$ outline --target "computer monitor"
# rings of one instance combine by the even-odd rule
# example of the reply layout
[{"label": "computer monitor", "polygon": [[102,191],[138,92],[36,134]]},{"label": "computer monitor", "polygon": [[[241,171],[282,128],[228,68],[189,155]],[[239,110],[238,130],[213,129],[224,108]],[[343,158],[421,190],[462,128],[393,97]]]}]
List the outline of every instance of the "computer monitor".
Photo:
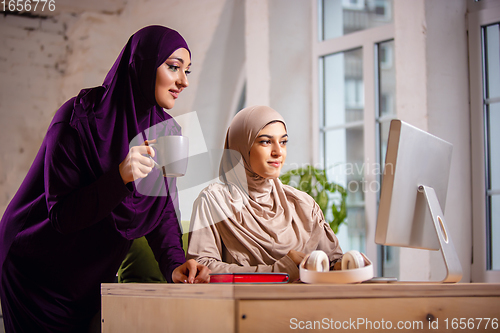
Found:
[{"label": "computer monitor", "polygon": [[446,141],[408,124],[396,119],[391,121],[382,181],[380,201],[376,228],[375,243],[383,245],[405,247],[433,250],[440,250],[443,256],[447,272],[442,282],[458,282],[462,276],[462,268],[445,222],[443,211],[445,207],[452,153],[452,145]]}]

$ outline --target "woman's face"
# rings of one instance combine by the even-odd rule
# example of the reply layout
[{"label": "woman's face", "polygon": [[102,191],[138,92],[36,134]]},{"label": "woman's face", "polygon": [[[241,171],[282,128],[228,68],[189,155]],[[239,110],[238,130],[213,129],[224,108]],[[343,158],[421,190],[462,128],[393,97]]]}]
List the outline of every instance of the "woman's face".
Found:
[{"label": "woman's face", "polygon": [[286,159],[286,145],[288,140],[288,136],[284,124],[281,122],[275,122],[265,126],[259,133],[250,150],[250,166],[255,173],[264,178],[275,178],[279,177],[281,169]]},{"label": "woman's face", "polygon": [[175,100],[177,99],[181,91],[189,85],[187,76],[190,72],[189,69],[191,64],[189,52],[184,48],[180,48],[173,52],[165,62],[157,68],[155,90],[155,97],[156,101],[162,108],[169,109],[173,108],[175,104]]}]

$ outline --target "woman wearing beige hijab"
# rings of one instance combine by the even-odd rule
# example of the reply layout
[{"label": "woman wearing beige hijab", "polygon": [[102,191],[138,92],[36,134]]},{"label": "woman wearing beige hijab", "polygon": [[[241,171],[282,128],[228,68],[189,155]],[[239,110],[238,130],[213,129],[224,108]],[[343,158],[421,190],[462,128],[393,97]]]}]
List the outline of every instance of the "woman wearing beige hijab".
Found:
[{"label": "woman wearing beige hijab", "polygon": [[299,278],[298,265],[305,255],[315,250],[323,250],[329,256],[331,269],[343,254],[337,238],[325,220],[320,207],[309,195],[290,186],[282,184],[278,177],[286,157],[286,145],[288,137],[284,120],[278,112],[266,106],[252,106],[244,109],[237,113],[227,131],[225,148],[220,167],[220,179],[223,183],[215,183],[202,190],[194,204],[192,213],[187,258],[192,258],[209,267],[213,273],[248,272],[287,272],[292,282]]}]

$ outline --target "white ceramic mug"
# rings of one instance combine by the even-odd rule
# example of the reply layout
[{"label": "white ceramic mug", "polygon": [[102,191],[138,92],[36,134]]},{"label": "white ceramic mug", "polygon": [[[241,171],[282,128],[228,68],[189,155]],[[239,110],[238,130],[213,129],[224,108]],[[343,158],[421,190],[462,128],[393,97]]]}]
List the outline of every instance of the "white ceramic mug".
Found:
[{"label": "white ceramic mug", "polygon": [[155,163],[155,168],[162,170],[163,176],[166,177],[180,177],[185,175],[187,167],[189,152],[189,142],[188,137],[182,136],[163,136],[157,138],[155,143],[148,144],[155,149],[156,162],[150,157]]}]

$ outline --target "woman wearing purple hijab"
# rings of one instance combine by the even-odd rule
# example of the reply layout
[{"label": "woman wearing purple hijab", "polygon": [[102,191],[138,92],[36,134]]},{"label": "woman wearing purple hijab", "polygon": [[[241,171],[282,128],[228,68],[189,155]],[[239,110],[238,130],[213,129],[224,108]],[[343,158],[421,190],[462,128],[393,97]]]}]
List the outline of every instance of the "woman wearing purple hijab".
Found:
[{"label": "woman wearing purple hijab", "polygon": [[6,332],[88,332],[91,320],[100,311],[100,283],[114,281],[116,273],[133,240],[145,235],[168,282],[208,282],[209,269],[191,260],[185,261],[178,218],[178,203],[175,178],[165,178],[154,168],[148,154],[154,157],[154,152],[147,143],[161,135],[180,135],[180,128],[164,109],[172,108],[180,92],[188,86],[187,76],[190,65],[190,52],[186,42],[176,31],[160,26],[150,26],[140,30],[131,37],[106,77],[102,86],[82,90],[79,95],[66,102],[55,114],[39,151],[24,181],[3,215],[0,225],[0,294]]}]

